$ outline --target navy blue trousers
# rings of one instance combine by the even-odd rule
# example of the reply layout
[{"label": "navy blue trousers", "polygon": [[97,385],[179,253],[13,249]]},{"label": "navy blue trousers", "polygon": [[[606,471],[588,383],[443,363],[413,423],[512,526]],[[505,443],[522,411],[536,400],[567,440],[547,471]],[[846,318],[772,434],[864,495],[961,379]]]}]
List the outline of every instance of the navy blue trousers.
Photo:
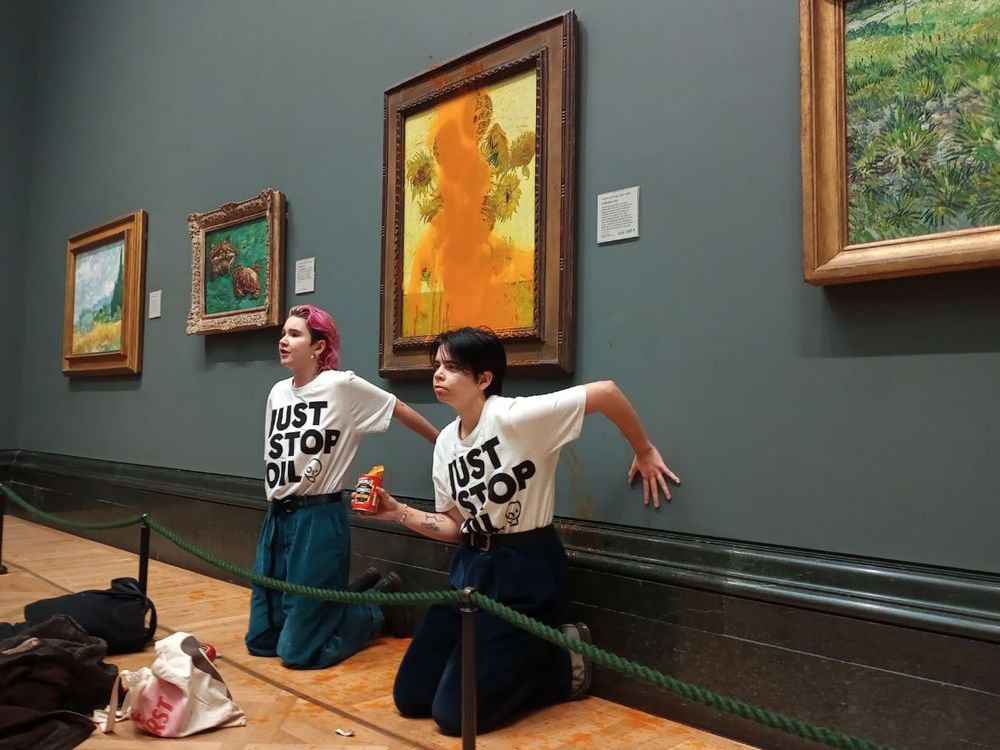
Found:
[{"label": "navy blue trousers", "polygon": [[[279,656],[287,667],[304,669],[319,669],[338,663],[360,650],[382,628],[383,616],[378,605],[333,603],[253,586],[248,630],[245,640],[248,651],[257,656]],[[299,584],[328,589],[345,590],[348,584],[351,547],[346,505],[340,501],[302,508],[292,513],[276,510],[274,502],[270,504],[260,533],[254,565],[255,573]]]},{"label": "navy blue trousers", "polygon": [[[482,611],[476,613],[477,730],[485,732],[503,725],[530,710],[567,699],[570,691],[571,668],[569,653],[518,628],[493,615]],[[551,626],[559,627],[567,594],[567,557],[553,527],[548,527],[538,539],[518,546],[497,546],[484,553],[461,541],[451,563],[450,585],[459,590],[467,586]],[[443,733],[455,736],[461,735],[461,629],[458,605],[433,605],[416,632],[397,673],[393,697],[400,712],[407,717],[433,717]]]}]

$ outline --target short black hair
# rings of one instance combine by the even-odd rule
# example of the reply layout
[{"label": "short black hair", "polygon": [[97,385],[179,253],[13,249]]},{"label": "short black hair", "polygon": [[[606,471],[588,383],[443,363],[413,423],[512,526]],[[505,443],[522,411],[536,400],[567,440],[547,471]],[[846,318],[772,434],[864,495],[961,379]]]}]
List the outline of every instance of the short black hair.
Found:
[{"label": "short black hair", "polygon": [[491,329],[483,327],[464,327],[443,332],[436,337],[430,347],[430,358],[433,362],[440,348],[446,348],[451,361],[463,371],[470,372],[477,377],[486,372],[492,372],[492,381],[485,391],[485,396],[501,395],[507,362],[505,349],[501,341]]}]

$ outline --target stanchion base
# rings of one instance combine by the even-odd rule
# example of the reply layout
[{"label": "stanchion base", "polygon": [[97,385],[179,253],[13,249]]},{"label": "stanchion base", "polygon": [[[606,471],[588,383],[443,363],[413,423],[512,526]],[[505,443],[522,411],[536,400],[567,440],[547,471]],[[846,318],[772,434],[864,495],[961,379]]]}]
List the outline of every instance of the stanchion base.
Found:
[{"label": "stanchion base", "polygon": [[0,575],[7,574],[8,570],[6,566],[1,563],[0,564]]}]

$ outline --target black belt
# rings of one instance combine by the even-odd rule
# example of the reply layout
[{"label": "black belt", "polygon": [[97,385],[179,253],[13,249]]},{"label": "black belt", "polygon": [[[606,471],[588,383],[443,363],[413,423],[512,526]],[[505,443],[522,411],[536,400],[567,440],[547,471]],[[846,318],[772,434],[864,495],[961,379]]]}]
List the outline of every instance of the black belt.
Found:
[{"label": "black belt", "polygon": [[553,524],[524,532],[510,533],[497,533],[489,534],[473,531],[463,533],[463,540],[470,546],[480,551],[485,552],[496,547],[509,547],[522,545],[530,543],[536,543],[546,537],[555,536],[555,530]]},{"label": "black belt", "polygon": [[281,512],[292,513],[299,509],[306,507],[322,505],[341,501],[341,495],[339,492],[319,495],[294,495],[272,501],[276,510]]}]

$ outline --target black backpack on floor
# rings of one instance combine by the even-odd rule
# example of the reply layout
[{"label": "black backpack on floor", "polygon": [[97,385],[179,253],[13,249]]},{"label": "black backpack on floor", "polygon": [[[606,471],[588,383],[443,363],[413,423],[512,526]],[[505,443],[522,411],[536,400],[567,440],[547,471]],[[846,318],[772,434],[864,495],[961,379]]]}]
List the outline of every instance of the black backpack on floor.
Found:
[{"label": "black backpack on floor", "polygon": [[[40,623],[57,614],[67,615],[77,622],[88,634],[103,639],[107,644],[109,654],[128,653],[142,651],[147,643],[152,640],[157,624],[155,608],[152,601],[142,593],[137,580],[133,578],[116,578],[111,581],[111,587],[107,590],[90,590],[37,601],[24,607],[25,620],[30,624]],[[148,612],[150,621],[148,627],[145,620]]]}]

